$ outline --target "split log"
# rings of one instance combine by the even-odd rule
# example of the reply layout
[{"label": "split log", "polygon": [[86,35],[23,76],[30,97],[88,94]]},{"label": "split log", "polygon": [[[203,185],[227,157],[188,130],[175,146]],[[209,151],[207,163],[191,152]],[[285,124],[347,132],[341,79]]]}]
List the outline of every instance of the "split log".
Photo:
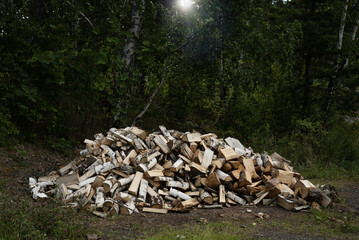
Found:
[{"label": "split log", "polygon": [[241,155],[237,153],[232,149],[234,148],[224,148],[219,150],[219,157],[221,158],[225,158],[227,161],[239,158],[240,156]]},{"label": "split log", "polygon": [[80,183],[78,174],[76,173],[68,175],[67,175],[60,177],[56,179],[56,184],[59,185],[62,183],[66,185],[67,186]]},{"label": "split log", "polygon": [[201,137],[200,133],[188,133],[186,134],[182,137],[182,139],[183,141],[188,142],[199,142],[201,141]]},{"label": "split log", "polygon": [[231,176],[230,176],[222,171],[218,169],[215,171],[216,174],[219,178],[220,179],[225,182],[229,182],[233,180],[232,179]]},{"label": "split log", "polygon": [[138,210],[136,208],[134,201],[129,201],[122,205],[121,203],[120,208],[120,214],[123,215],[130,215],[134,212],[138,212]]},{"label": "split log", "polygon": [[184,165],[184,164],[183,160],[179,158],[172,166],[170,170],[174,172],[178,172]]},{"label": "split log", "polygon": [[220,185],[219,188],[219,202],[220,204],[224,204],[226,203],[225,196],[225,189],[224,185]]},{"label": "split log", "polygon": [[131,158],[135,158],[137,155],[136,151],[135,150],[131,150],[131,151],[126,157],[123,162],[123,164],[129,165],[131,161]]},{"label": "split log", "polygon": [[131,183],[133,180],[135,176],[135,174],[130,175],[128,178],[123,178],[118,181],[119,185],[120,186],[124,186]]},{"label": "split log", "polygon": [[295,185],[295,196],[299,195],[298,194],[298,192],[303,199],[304,199],[308,196],[309,190],[310,189],[314,189],[316,188],[310,181],[306,180],[299,180]]},{"label": "split log", "polygon": [[141,210],[144,212],[149,212],[154,213],[165,214],[169,211],[167,209],[151,208],[145,207]]},{"label": "split log", "polygon": [[164,176],[163,171],[159,170],[153,170],[151,171],[147,171],[145,172],[145,176],[151,178],[157,177]]},{"label": "split log", "polygon": [[279,205],[287,210],[291,211],[295,208],[293,207],[297,207],[297,206],[294,201],[286,199],[284,196],[280,195],[277,196],[277,201],[278,205]]},{"label": "split log", "polygon": [[195,198],[191,198],[185,201],[183,201],[180,203],[180,207],[185,208],[190,208],[198,205],[199,203],[199,201]]},{"label": "split log", "polygon": [[61,176],[63,176],[72,170],[76,170],[76,166],[74,162],[73,161],[71,162],[65,166],[59,169],[58,172],[59,172]]},{"label": "split log", "polygon": [[201,200],[207,204],[211,205],[212,203],[213,205],[213,198],[208,192],[204,191],[200,196]]},{"label": "split log", "polygon": [[146,131],[145,131],[134,126],[130,128],[129,131],[136,135],[138,137],[142,140],[145,140],[147,135]]},{"label": "split log", "polygon": [[100,175],[96,176],[96,177],[93,183],[92,184],[92,188],[97,189],[97,188],[102,186],[103,182],[106,180],[105,177],[104,177]]},{"label": "split log", "polygon": [[148,181],[144,179],[142,179],[140,185],[138,197],[138,201],[141,202],[145,202],[147,193],[148,185]]},{"label": "split log", "polygon": [[255,170],[254,164],[253,163],[253,159],[249,158],[250,159],[245,159],[244,158],[243,163],[245,170],[246,170],[250,173],[252,178],[256,180],[259,180],[260,178],[257,174]]},{"label": "split log", "polygon": [[286,171],[278,169],[275,169],[273,173],[273,177],[275,177],[282,183],[289,185],[292,183],[292,178],[294,177],[294,173],[290,171]]},{"label": "split log", "polygon": [[208,149],[206,149],[204,153],[203,160],[202,164],[201,165],[206,169],[212,164],[213,152],[212,150]]},{"label": "split log", "polygon": [[178,181],[170,181],[166,182],[166,186],[168,187],[170,187],[173,188],[171,187],[182,189],[180,190],[185,190],[189,189],[189,183],[185,182],[182,182],[182,183]]},{"label": "split log", "polygon": [[110,210],[109,209],[108,215],[111,216],[117,216],[119,213],[119,205],[116,203],[114,203],[114,204]]},{"label": "split log", "polygon": [[166,143],[158,136],[155,136],[154,141],[160,148],[162,152],[166,154],[170,153],[171,150],[170,149]]},{"label": "split log", "polygon": [[135,196],[137,196],[138,191],[140,183],[143,177],[143,173],[141,172],[136,172],[134,179],[132,181],[128,191],[129,193]]},{"label": "split log", "polygon": [[173,188],[171,188],[169,192],[170,196],[171,194],[172,196],[177,198],[178,197],[182,199],[183,200],[189,200],[191,197],[184,193],[177,190]]},{"label": "split log", "polygon": [[221,183],[219,178],[216,172],[214,172],[210,174],[206,181],[207,186],[211,187],[212,188],[217,189],[218,187]]},{"label": "split log", "polygon": [[102,208],[105,200],[104,196],[105,197],[103,190],[103,188],[102,187],[98,187],[96,191],[95,204],[97,208]]},{"label": "split log", "polygon": [[247,202],[242,198],[241,198],[234,193],[229,191],[227,193],[228,198],[229,198],[239,204],[243,205]]}]

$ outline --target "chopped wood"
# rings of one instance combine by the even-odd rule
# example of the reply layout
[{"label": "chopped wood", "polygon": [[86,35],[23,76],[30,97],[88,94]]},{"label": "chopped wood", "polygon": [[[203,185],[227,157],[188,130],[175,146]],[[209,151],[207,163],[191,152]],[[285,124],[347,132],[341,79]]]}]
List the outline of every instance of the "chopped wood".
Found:
[{"label": "chopped wood", "polygon": [[266,192],[259,197],[253,201],[253,204],[256,205],[266,197],[266,196],[270,193]]},{"label": "chopped wood", "polygon": [[208,177],[206,181],[207,186],[211,187],[212,188],[216,188],[214,189],[218,188],[218,187],[221,183],[219,178],[216,172],[212,172],[214,173],[211,173]]},{"label": "chopped wood", "polygon": [[153,208],[145,207],[141,210],[144,212],[149,212],[154,213],[165,214],[169,211],[167,209],[163,209]]},{"label": "chopped wood", "polygon": [[121,129],[111,128],[107,135],[97,133],[94,140],[85,139],[86,148],[80,152],[80,157],[69,163],[62,168],[38,179],[29,178],[29,184],[33,198],[38,201],[54,196],[60,198],[67,204],[91,209],[96,208],[95,214],[100,217],[113,216],[120,214],[131,214],[138,211],[158,213],[177,212],[188,212],[190,208],[218,208],[238,204],[246,204],[257,205],[261,203],[268,205],[275,201],[281,206],[289,210],[299,211],[310,206],[327,207],[338,199],[337,193],[328,187],[323,190],[317,188],[299,173],[295,173],[288,160],[276,153],[269,155],[265,152],[261,154],[255,152],[250,148],[245,148],[238,139],[229,137],[224,140],[219,138],[214,134],[184,133],[174,130],[167,130],[164,126],[160,126],[158,131],[147,135],[145,131],[136,127],[129,127]]},{"label": "chopped wood", "polygon": [[239,158],[241,155],[237,153],[232,149],[234,148],[224,148],[219,150],[219,157],[222,157],[226,159],[227,161]]},{"label": "chopped wood", "polygon": [[257,180],[261,178],[257,175],[257,174],[255,170],[254,164],[253,163],[253,159],[249,158],[250,159],[245,159],[244,158],[243,163],[245,170],[246,170],[251,174],[252,178]]},{"label": "chopped wood", "polygon": [[150,170],[152,171],[147,171],[145,172],[145,176],[151,178],[157,177],[164,176],[163,171],[159,170]]},{"label": "chopped wood", "polygon": [[180,203],[180,207],[186,208],[190,208],[198,205],[199,203],[199,201],[195,198],[191,198],[185,201],[183,201]]},{"label": "chopped wood", "polygon": [[136,173],[133,180],[132,181],[128,191],[129,193],[135,196],[137,196],[137,194],[139,187],[141,181],[143,177],[143,173],[141,172],[136,172]]},{"label": "chopped wood", "polygon": [[131,161],[131,160],[129,159],[134,158],[137,156],[136,150],[131,150],[131,151],[126,157],[123,162],[123,164],[129,165]]},{"label": "chopped wood", "polygon": [[131,183],[133,180],[135,176],[135,174],[130,175],[129,177],[120,179],[118,182],[120,186],[124,186]]},{"label": "chopped wood", "polygon": [[155,136],[154,140],[156,144],[160,147],[161,151],[166,154],[170,153],[170,151],[171,151],[166,142],[163,141],[159,136]]},{"label": "chopped wood", "polygon": [[227,193],[228,198],[229,198],[239,204],[243,205],[247,202],[242,198],[241,198],[234,193],[229,191]]},{"label": "chopped wood", "polygon": [[145,202],[147,193],[148,185],[148,181],[144,179],[142,179],[140,183],[140,186],[138,196],[138,201],[143,202]]},{"label": "chopped wood", "polygon": [[286,171],[278,169],[277,168],[274,172],[274,176],[282,183],[289,185],[292,183],[292,179],[294,175],[294,173],[290,171]]},{"label": "chopped wood", "polygon": [[213,153],[213,151],[209,149],[206,149],[203,156],[203,160],[201,165],[205,168],[207,169],[212,163]]},{"label": "chopped wood", "polygon": [[71,174],[60,177],[56,179],[56,184],[59,185],[63,183],[64,184],[67,186],[80,183],[79,177],[77,173],[73,173],[75,174]]},{"label": "chopped wood", "polygon": [[183,160],[179,158],[171,167],[170,170],[174,172],[178,172],[184,165],[184,161]]},{"label": "chopped wood", "polygon": [[215,172],[221,180],[227,182],[232,181],[231,175],[230,177],[229,175],[225,173],[220,170],[217,169]]},{"label": "chopped wood", "polygon": [[146,138],[146,131],[143,130],[136,127],[132,127],[128,130],[131,132],[141,139],[141,140],[145,140]]},{"label": "chopped wood", "polygon": [[306,198],[309,192],[309,189],[314,189],[316,188],[310,181],[306,180],[299,180],[295,185],[295,196],[296,194],[296,197],[298,192],[303,199]]},{"label": "chopped wood", "polygon": [[189,189],[189,183],[185,182],[175,181],[168,181],[167,183],[166,181],[166,186],[169,187],[179,188],[180,189],[185,190]]},{"label": "chopped wood", "polygon": [[70,171],[72,170],[76,170],[76,166],[74,162],[70,162],[70,163],[63,167],[58,170],[58,171],[61,175],[62,176],[66,174]]},{"label": "chopped wood", "polygon": [[226,203],[225,196],[225,187],[224,185],[220,185],[219,188],[219,202],[220,204],[224,204]]},{"label": "chopped wood", "polygon": [[231,171],[232,169],[233,168],[231,163],[229,162],[227,162],[223,165],[222,170],[227,173]]},{"label": "chopped wood", "polygon": [[279,205],[287,210],[292,211],[296,206],[297,208],[297,206],[294,201],[287,199],[283,196],[282,195],[278,195],[277,197],[277,201],[278,205]]},{"label": "chopped wood", "polygon": [[208,192],[204,191],[200,196],[201,200],[205,203],[208,204],[213,204],[213,198]]},{"label": "chopped wood", "polygon": [[182,137],[182,139],[183,141],[188,142],[199,142],[201,141],[201,137],[200,133],[188,133],[186,134]]},{"label": "chopped wood", "polygon": [[177,198],[178,197],[182,199],[183,200],[189,200],[191,197],[184,193],[173,188],[171,188],[169,192],[170,196],[171,194],[172,196]]}]

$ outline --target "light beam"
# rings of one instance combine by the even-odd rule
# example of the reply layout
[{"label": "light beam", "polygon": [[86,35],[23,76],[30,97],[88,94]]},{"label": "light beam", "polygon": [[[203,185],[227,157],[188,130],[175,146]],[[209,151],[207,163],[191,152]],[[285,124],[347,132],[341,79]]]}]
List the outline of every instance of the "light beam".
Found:
[{"label": "light beam", "polygon": [[191,8],[193,3],[192,0],[178,0],[178,3],[179,7],[180,7],[186,10],[187,9]]}]

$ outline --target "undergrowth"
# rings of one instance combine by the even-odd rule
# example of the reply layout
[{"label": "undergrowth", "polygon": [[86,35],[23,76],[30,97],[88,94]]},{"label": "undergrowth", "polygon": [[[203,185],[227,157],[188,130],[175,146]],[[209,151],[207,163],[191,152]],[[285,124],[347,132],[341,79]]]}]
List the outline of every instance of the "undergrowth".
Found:
[{"label": "undergrowth", "polygon": [[83,210],[79,215],[78,210],[65,207],[59,202],[54,200],[48,200],[47,202],[39,203],[35,203],[30,197],[26,197],[19,199],[13,199],[2,189],[6,182],[2,180],[1,184],[0,195],[0,220],[0,239],[8,239],[6,240],[16,239],[85,239],[86,231],[85,226],[87,218]]}]

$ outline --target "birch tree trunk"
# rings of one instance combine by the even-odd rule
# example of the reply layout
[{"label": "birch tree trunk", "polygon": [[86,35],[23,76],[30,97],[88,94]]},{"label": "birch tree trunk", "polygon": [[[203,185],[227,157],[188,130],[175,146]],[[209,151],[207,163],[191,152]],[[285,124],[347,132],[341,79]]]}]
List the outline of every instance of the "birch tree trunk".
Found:
[{"label": "birch tree trunk", "polygon": [[137,43],[140,35],[142,19],[143,19],[143,15],[145,7],[145,0],[141,0],[141,4],[139,7],[138,5],[135,0],[134,0],[132,5],[131,24],[130,33],[131,31],[132,36],[127,38],[124,48],[123,53],[123,58],[125,61],[125,70],[128,72],[132,65],[133,65]]},{"label": "birch tree trunk", "polygon": [[358,16],[357,15],[355,26],[354,26],[351,39],[353,40],[351,41],[355,41],[356,40],[356,36],[358,28],[359,22],[359,13]]},{"label": "birch tree trunk", "polygon": [[326,119],[331,105],[334,98],[334,90],[335,92],[337,73],[340,71],[339,66],[340,62],[339,64],[341,54],[340,54],[342,47],[344,31],[345,31],[345,22],[348,8],[349,0],[345,0],[345,3],[340,22],[340,25],[338,33],[338,39],[336,47],[338,52],[334,62],[334,73],[332,77],[330,78],[330,82],[328,86],[328,96],[327,105],[325,111],[325,117]]},{"label": "birch tree trunk", "polygon": [[356,40],[356,36],[358,28],[359,22],[359,1],[357,0],[355,6],[356,4],[356,19],[355,24],[353,28],[352,37],[351,35],[351,40],[354,41]]},{"label": "birch tree trunk", "polygon": [[123,71],[127,74],[128,78],[125,82],[125,87],[124,91],[118,91],[124,94],[120,94],[117,105],[117,113],[115,118],[119,124],[118,125],[124,124],[122,121],[124,113],[124,109],[128,108],[129,101],[129,97],[131,93],[131,73],[132,67],[134,63],[136,50],[138,41],[140,36],[142,22],[144,14],[145,8],[145,0],[141,0],[139,1],[133,0],[132,4],[131,23],[131,29],[130,27],[131,36],[127,38],[123,51],[122,58],[125,62],[125,65]]}]

